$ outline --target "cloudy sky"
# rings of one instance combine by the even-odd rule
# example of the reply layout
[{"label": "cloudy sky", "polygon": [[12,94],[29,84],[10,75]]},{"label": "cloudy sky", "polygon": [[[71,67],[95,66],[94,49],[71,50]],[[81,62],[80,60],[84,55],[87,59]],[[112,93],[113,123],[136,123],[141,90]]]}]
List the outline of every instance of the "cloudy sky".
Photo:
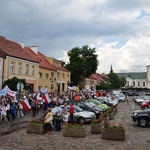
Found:
[{"label": "cloudy sky", "polygon": [[70,50],[75,47],[81,47],[84,45],[88,45],[93,48],[96,48],[96,53],[98,57],[99,64],[97,72],[100,73],[109,73],[111,65],[112,65],[114,72],[146,72],[146,67],[150,62],[150,4],[150,0],[2,0],[0,6],[0,35],[4,36],[8,39],[18,43],[25,42],[25,46],[38,46],[40,51],[46,55],[54,58],[68,62],[67,53]]}]

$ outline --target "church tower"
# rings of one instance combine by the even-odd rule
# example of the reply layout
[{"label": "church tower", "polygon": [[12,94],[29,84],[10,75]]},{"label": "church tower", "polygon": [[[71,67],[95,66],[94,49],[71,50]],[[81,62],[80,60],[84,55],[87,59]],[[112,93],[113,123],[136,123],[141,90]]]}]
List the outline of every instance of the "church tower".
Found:
[{"label": "church tower", "polygon": [[113,73],[113,69],[111,64],[110,73]]}]

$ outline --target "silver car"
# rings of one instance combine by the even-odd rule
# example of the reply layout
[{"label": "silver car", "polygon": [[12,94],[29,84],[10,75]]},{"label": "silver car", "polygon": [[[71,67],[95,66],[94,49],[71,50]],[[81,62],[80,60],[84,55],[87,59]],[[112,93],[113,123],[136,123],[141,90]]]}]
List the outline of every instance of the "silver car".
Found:
[{"label": "silver car", "polygon": [[[89,111],[85,111],[79,107],[75,105],[74,106],[75,110],[74,113],[74,117],[73,118],[74,122],[81,123],[79,124],[84,124],[88,122],[91,122],[93,120],[91,119],[96,119],[96,117],[95,113]],[[69,113],[70,106],[68,104],[67,108]],[[59,106],[62,108],[63,111],[64,106],[63,105]],[[68,121],[70,121],[70,116],[69,119]]]}]

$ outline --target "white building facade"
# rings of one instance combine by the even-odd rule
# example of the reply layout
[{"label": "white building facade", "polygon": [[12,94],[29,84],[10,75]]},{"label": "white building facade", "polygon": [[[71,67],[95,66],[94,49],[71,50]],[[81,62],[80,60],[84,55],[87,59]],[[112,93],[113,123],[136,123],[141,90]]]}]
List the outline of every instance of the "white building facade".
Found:
[{"label": "white building facade", "polygon": [[[120,77],[119,78],[123,77],[125,78],[127,82],[125,86],[125,88],[148,88],[148,85],[147,72],[131,72],[129,73],[118,73],[116,74]],[[150,77],[149,78],[149,86],[150,84]],[[150,75],[150,71],[149,74]],[[150,86],[149,87],[150,89]]]}]

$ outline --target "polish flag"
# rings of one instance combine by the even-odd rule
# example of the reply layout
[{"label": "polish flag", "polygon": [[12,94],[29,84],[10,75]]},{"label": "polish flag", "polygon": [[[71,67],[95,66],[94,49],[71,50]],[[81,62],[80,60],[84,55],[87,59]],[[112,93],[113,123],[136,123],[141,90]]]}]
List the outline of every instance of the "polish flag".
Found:
[{"label": "polish flag", "polygon": [[23,100],[25,101],[21,101],[21,105],[22,105],[24,110],[28,111],[32,108],[31,107],[27,99]]},{"label": "polish flag", "polygon": [[38,92],[36,98],[38,101],[40,98],[40,92]]},{"label": "polish flag", "polygon": [[48,104],[48,102],[49,104],[51,100],[50,99],[48,95],[48,93],[44,93],[46,94],[43,94],[42,98],[44,101],[44,102]]}]

